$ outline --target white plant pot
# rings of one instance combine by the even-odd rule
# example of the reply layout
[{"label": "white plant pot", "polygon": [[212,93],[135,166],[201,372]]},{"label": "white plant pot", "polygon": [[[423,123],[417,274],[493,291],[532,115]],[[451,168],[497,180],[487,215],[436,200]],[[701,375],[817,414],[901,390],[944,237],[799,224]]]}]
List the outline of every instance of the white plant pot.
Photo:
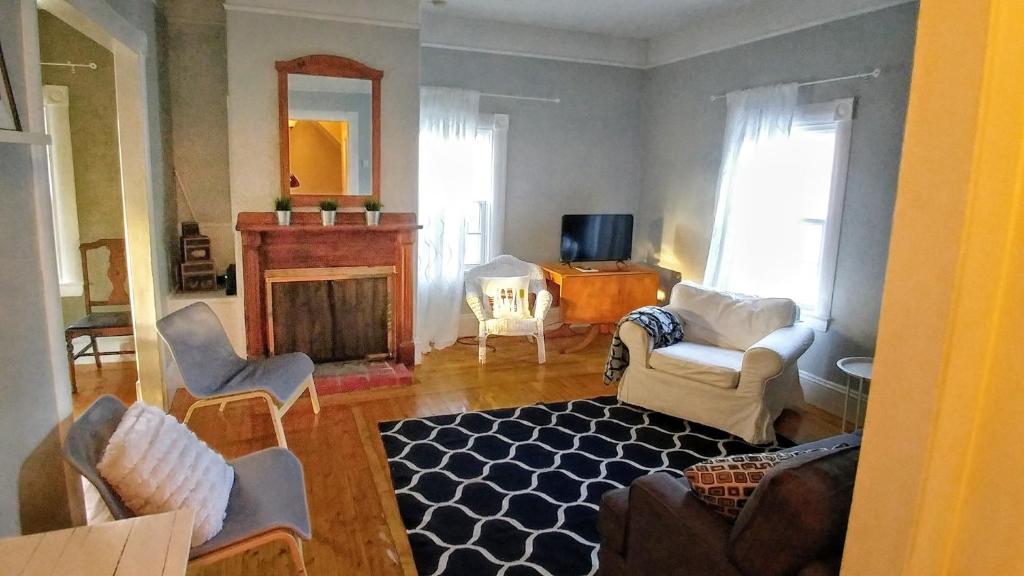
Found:
[{"label": "white plant pot", "polygon": [[290,225],[291,219],[291,210],[277,210],[276,213],[277,221],[278,225],[282,226],[286,226]]},{"label": "white plant pot", "polygon": [[331,211],[321,210],[320,215],[321,213],[322,226],[334,226],[336,218],[336,211]]},{"label": "white plant pot", "polygon": [[379,224],[381,212],[379,211],[365,211],[366,225],[371,226],[375,226]]}]

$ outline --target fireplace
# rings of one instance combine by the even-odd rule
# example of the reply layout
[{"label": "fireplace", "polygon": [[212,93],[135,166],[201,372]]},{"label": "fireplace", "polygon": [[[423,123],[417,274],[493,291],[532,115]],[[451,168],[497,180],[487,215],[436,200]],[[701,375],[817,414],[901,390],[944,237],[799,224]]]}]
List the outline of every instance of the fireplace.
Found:
[{"label": "fireplace", "polygon": [[414,361],[414,348],[412,340],[412,279],[415,271],[413,257],[417,226],[414,213],[384,213],[378,226],[365,226],[363,213],[338,213],[336,226],[322,226],[317,212],[294,212],[291,226],[277,226],[274,213],[244,213],[239,213],[236,228],[242,234],[244,307],[248,356],[253,358],[293,351],[305,352],[318,363],[359,360],[395,360],[412,368]]},{"label": "fireplace", "polygon": [[267,301],[267,334],[269,353],[305,352],[316,363],[387,359],[395,356],[395,338],[392,318],[395,270],[393,266],[353,267],[269,270],[265,274]]}]

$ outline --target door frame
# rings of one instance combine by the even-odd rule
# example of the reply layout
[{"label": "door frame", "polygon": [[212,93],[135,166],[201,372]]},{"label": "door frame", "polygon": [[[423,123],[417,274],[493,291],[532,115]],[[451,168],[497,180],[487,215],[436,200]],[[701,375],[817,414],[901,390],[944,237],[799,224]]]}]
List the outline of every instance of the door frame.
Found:
[{"label": "door frame", "polygon": [[[160,248],[153,208],[156,204],[153,181],[154,166],[152,162],[147,91],[147,62],[156,55],[145,33],[126,20],[106,3],[98,0],[22,0],[24,26],[26,50],[26,60],[37,64],[27,66],[29,101],[33,103],[29,118],[38,115],[38,130],[42,131],[42,93],[39,60],[37,9],[45,9],[111,51],[114,60],[117,119],[126,248],[138,376],[136,391],[139,401],[166,409],[168,404],[163,375],[162,349],[155,325],[162,312],[161,284],[154,264],[159,261],[156,252]],[[53,239],[50,235],[42,240],[44,261],[53,260],[54,266],[45,267],[45,292],[54,311],[48,311],[54,341],[63,342],[58,281],[56,277]],[[40,148],[33,152],[41,229],[52,229],[45,151]],[[71,415],[67,360],[63,349],[52,353],[59,414],[63,417]]]}]

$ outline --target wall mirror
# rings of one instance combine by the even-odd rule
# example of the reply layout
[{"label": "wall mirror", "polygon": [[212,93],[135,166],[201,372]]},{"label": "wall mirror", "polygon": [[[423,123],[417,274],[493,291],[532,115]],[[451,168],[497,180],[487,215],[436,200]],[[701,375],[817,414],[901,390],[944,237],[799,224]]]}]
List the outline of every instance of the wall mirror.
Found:
[{"label": "wall mirror", "polygon": [[282,196],[291,197],[295,206],[314,206],[324,199],[334,199],[343,207],[360,207],[367,198],[379,198],[380,134],[380,89],[382,72],[347,58],[325,55],[313,55],[277,63],[279,99],[279,118]]}]

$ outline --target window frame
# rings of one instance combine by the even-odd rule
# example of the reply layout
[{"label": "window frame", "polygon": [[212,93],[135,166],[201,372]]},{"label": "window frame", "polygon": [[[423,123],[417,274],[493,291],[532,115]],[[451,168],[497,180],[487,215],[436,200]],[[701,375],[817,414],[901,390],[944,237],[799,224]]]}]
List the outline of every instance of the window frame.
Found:
[{"label": "window frame", "polygon": [[504,229],[507,157],[507,138],[509,119],[508,114],[479,114],[478,119],[478,130],[490,130],[492,134],[492,197],[490,201],[475,201],[483,204],[481,218],[481,262],[472,264],[465,263],[463,268],[467,270],[486,263],[501,253]]},{"label": "window frame", "polygon": [[827,126],[835,128],[835,141],[828,213],[823,225],[818,301],[815,309],[801,308],[801,321],[817,331],[827,332],[832,319],[831,314],[838,261],[840,239],[851,147],[855,99],[851,97],[800,106],[794,125],[804,127]]},{"label": "window frame", "polygon": [[77,196],[74,167],[74,156],[70,130],[69,91],[67,86],[57,85],[44,85],[44,127],[52,139],[51,145],[46,147],[47,163],[47,174],[50,195],[59,291],[62,298],[83,296],[85,281],[80,250],[80,234],[77,207]]}]

